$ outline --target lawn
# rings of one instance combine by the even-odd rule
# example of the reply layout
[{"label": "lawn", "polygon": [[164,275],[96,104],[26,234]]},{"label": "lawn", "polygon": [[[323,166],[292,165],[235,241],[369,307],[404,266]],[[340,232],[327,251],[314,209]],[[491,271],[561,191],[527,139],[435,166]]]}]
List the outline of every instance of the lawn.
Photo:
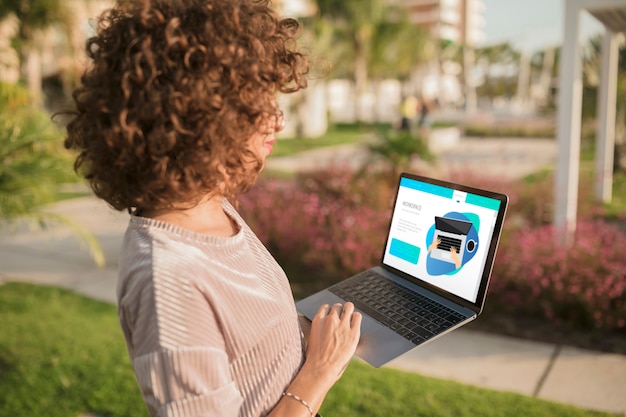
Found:
[{"label": "lawn", "polygon": [[[102,416],[119,417],[148,416],[136,386],[118,323],[114,306],[56,288],[19,283],[0,285],[0,416],[21,417],[41,416],[54,417],[73,417],[89,412]],[[515,394],[498,392],[390,369],[375,369],[355,360],[336,386],[331,390],[321,411],[322,415],[347,417],[402,416],[425,416],[542,417],[612,416],[612,414],[584,410]]]},{"label": "lawn", "polygon": [[276,157],[292,155],[297,153],[319,148],[362,142],[370,137],[378,130],[383,129],[389,129],[392,127],[387,124],[371,125],[364,124],[360,126],[353,124],[338,124],[329,127],[328,131],[322,136],[315,138],[292,137],[288,138],[279,138],[272,153],[272,157]]}]

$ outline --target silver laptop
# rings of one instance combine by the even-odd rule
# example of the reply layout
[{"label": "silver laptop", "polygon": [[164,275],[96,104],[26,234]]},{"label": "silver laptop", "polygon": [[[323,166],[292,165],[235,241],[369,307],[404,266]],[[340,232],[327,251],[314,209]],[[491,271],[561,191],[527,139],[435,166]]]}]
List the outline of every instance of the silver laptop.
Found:
[{"label": "silver laptop", "polygon": [[360,340],[356,354],[373,366],[379,367],[413,348],[431,341],[474,320],[482,311],[509,197],[504,194],[402,172],[399,179],[394,207],[380,264],[296,302],[297,310],[311,320],[322,304],[353,302],[363,316]]}]

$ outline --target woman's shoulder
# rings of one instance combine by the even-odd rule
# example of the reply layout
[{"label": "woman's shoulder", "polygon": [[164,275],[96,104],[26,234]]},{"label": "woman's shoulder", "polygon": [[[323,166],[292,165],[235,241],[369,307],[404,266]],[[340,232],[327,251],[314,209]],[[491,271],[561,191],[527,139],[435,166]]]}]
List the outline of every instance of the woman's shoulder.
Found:
[{"label": "woman's shoulder", "polygon": [[241,228],[235,236],[227,237],[213,236],[194,232],[176,225],[153,219],[135,216],[131,217],[122,246],[122,252],[120,260],[120,270],[131,271],[136,271],[141,268],[152,273],[167,270],[191,276],[197,275],[198,269],[209,269],[216,263],[229,259],[249,250],[248,237],[248,228],[238,215],[235,219]]},{"label": "woman's shoulder", "polygon": [[155,287],[163,283],[179,281],[181,277],[193,277],[197,275],[192,272],[198,265],[195,254],[198,250],[194,248],[193,240],[184,238],[184,231],[179,231],[172,225],[144,217],[132,216],[124,237],[118,268],[118,299],[126,298],[131,300],[143,293],[142,297],[152,294]]}]

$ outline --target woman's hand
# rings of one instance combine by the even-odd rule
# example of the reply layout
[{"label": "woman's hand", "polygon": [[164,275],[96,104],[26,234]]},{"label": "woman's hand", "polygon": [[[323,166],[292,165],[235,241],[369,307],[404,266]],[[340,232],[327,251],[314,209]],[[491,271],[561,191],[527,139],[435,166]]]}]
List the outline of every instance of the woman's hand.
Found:
[{"label": "woman's hand", "polygon": [[[276,417],[288,416],[290,417],[314,414],[318,411],[328,391],[343,373],[355,352],[359,340],[362,317],[360,313],[354,311],[354,305],[348,301],[344,306],[337,304],[332,306],[322,305],[314,317],[311,323],[305,362],[300,371],[285,391],[289,393],[284,395],[269,416]],[[295,400],[295,396],[303,400]]]},{"label": "woman's hand", "polygon": [[332,306],[322,305],[313,319],[306,356],[305,366],[322,373],[323,377],[329,378],[328,383],[333,384],[337,381],[346,368],[356,349],[360,336],[360,329],[362,318],[361,314],[354,311],[355,307],[351,302],[346,302],[345,305],[337,304]]}]

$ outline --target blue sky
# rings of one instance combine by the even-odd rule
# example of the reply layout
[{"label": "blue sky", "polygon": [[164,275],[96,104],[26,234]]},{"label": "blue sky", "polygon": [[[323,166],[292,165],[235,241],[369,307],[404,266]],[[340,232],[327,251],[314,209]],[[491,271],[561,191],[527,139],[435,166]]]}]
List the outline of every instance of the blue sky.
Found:
[{"label": "blue sky", "polygon": [[[521,49],[532,51],[538,50],[545,46],[555,46],[561,43],[563,36],[563,20],[564,0],[483,0],[486,7],[484,15],[486,23],[483,29],[486,36],[484,44],[490,44],[508,40]],[[602,26],[590,15],[584,12],[581,21],[581,31],[583,38],[602,30]]]}]

